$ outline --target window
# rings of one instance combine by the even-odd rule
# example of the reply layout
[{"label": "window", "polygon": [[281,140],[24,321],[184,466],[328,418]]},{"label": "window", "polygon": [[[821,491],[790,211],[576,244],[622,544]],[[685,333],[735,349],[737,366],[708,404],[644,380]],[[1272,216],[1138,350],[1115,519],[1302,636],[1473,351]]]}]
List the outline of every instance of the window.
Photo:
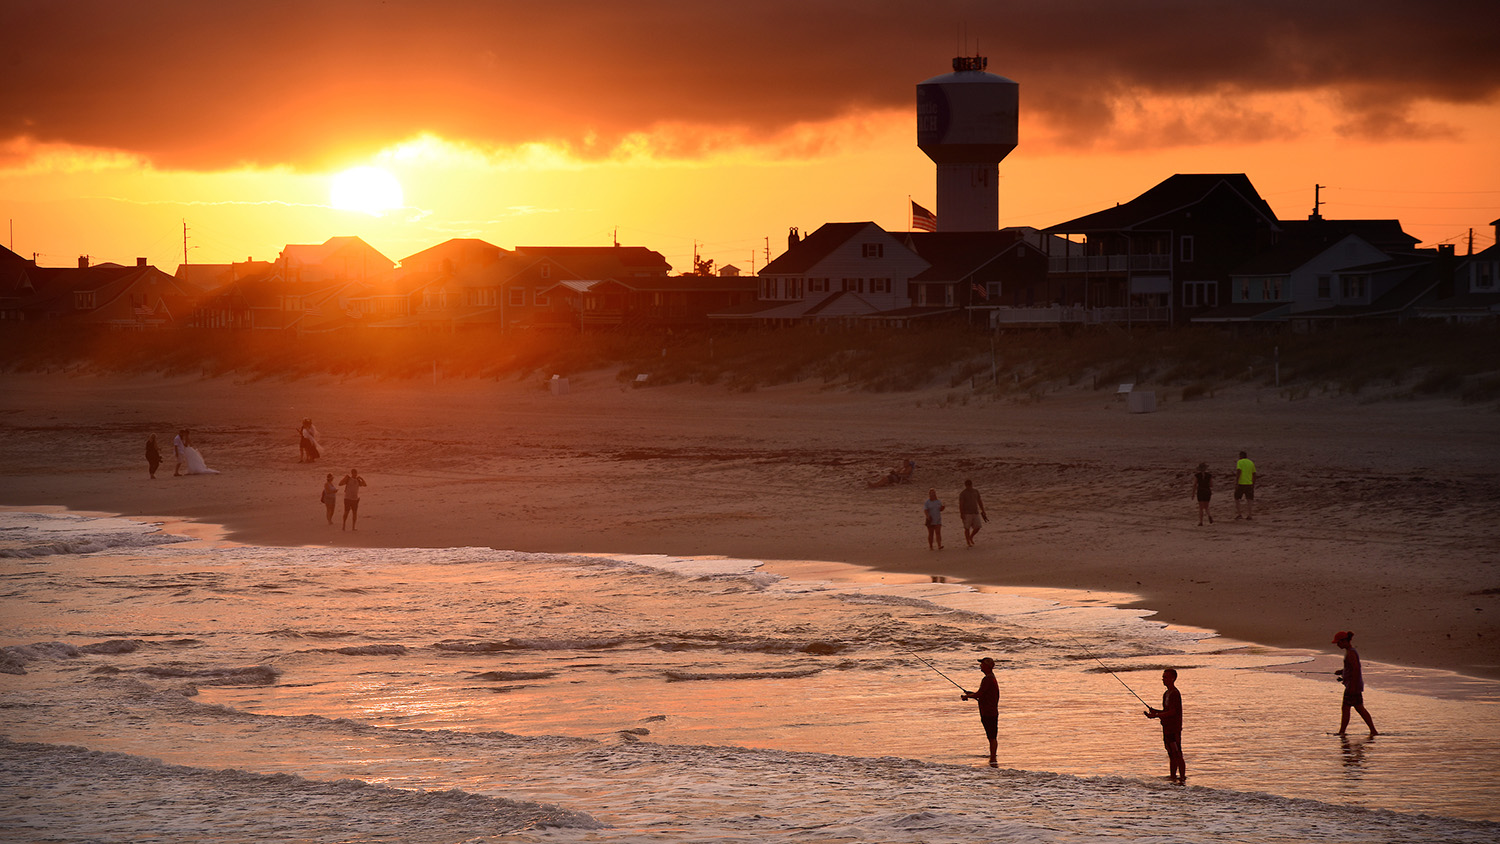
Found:
[{"label": "window", "polygon": [[829,292],[829,278],[807,278],[807,291],[811,293],[820,292]]},{"label": "window", "polygon": [[1366,294],[1366,287],[1367,277],[1362,275],[1341,276],[1342,298],[1347,299],[1363,299]]},{"label": "window", "polygon": [[521,287],[513,287],[509,290],[508,303],[511,306],[525,306],[525,289]]},{"label": "window", "polygon": [[95,304],[95,297],[93,291],[75,291],[74,296],[75,309],[92,309]]},{"label": "window", "polygon": [[943,285],[944,297],[944,306],[951,307],[955,305],[955,286],[950,284],[948,285]]},{"label": "window", "polygon": [[843,291],[856,292],[862,292],[864,279],[860,278],[843,278],[841,281]]},{"label": "window", "polygon": [[862,253],[864,258],[883,258],[883,243],[866,243],[862,245]]},{"label": "window", "polygon": [[873,278],[869,280],[870,284],[869,289],[871,293],[891,293],[891,278]]},{"label": "window", "polygon": [[1217,305],[1217,294],[1218,286],[1216,282],[1210,281],[1194,281],[1183,283],[1183,306],[1189,308],[1212,307]]},{"label": "window", "polygon": [[1474,282],[1474,289],[1487,291],[1495,288],[1495,265],[1490,262],[1482,262],[1475,263]]},{"label": "window", "polygon": [[1279,301],[1281,297],[1282,285],[1282,277],[1270,277],[1262,280],[1261,287],[1261,301]]},{"label": "window", "polygon": [[1192,262],[1194,259],[1194,236],[1186,235],[1181,237],[1180,242],[1180,261],[1185,262]]},{"label": "window", "polygon": [[1317,276],[1317,298],[1321,300],[1327,300],[1331,299],[1332,279],[1330,275],[1324,274]]},{"label": "window", "polygon": [[799,300],[803,298],[803,294],[804,280],[800,278],[789,280],[790,288],[788,292],[791,299]]},{"label": "window", "polygon": [[775,278],[762,278],[760,281],[760,298],[764,300],[774,299],[775,283]]},{"label": "window", "polygon": [[538,288],[533,295],[533,304],[538,307],[544,307],[550,305],[550,298],[542,294],[543,288]]},{"label": "window", "polygon": [[1250,301],[1250,280],[1246,278],[1241,281],[1240,293],[1238,301],[1244,302],[1246,301]]},{"label": "window", "polygon": [[550,265],[542,264],[539,268],[539,278],[546,279],[551,278]]}]

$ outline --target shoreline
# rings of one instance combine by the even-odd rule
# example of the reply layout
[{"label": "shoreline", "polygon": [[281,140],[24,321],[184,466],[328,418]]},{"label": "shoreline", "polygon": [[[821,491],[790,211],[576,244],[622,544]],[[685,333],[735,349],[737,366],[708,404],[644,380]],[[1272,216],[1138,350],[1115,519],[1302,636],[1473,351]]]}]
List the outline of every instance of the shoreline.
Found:
[{"label": "shoreline", "polygon": [[[4,505],[53,505],[139,517],[166,512],[190,524],[223,524],[226,540],[271,546],[500,547],[559,553],[653,553],[766,560],[816,560],[985,586],[1063,589],[1139,596],[1125,608],[1150,608],[1159,622],[1213,630],[1232,640],[1326,653],[1334,629],[1353,629],[1365,661],[1436,669],[1500,679],[1500,572],[1491,554],[1500,484],[1493,411],[1436,401],[1367,406],[1346,397],[1287,402],[1253,391],[1132,416],[1108,398],[1085,389],[1032,404],[964,404],[947,389],[895,396],[830,392],[806,384],[745,395],[705,387],[621,388],[604,376],[574,376],[572,394],[555,398],[527,384],[482,382],[392,383],[361,379],[245,384],[227,379],[9,376],[0,376]],[[1216,526],[1197,528],[1184,477],[1200,455],[1248,448],[1264,477],[1254,523],[1234,522],[1223,486],[1215,493]],[[951,499],[965,476],[975,478],[992,517],[971,550],[954,523],[943,552],[927,552],[917,509],[929,484]],[[207,462],[225,475],[172,479],[168,465],[150,482],[138,454],[146,432],[168,433],[187,419]],[[316,497],[324,473],[345,471],[349,462],[369,479],[357,534],[325,525]],[[284,421],[307,415],[323,426],[326,460],[297,464],[295,435]],[[920,464],[913,485],[866,490],[864,480],[910,453]],[[1348,435],[1350,422],[1364,418],[1360,437]],[[1255,438],[1221,431],[1255,429]]]}]

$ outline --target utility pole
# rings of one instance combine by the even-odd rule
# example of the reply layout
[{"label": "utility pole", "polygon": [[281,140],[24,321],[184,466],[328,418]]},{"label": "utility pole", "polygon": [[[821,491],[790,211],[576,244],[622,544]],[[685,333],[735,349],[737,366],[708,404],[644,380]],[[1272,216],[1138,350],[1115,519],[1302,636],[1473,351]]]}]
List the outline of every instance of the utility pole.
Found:
[{"label": "utility pole", "polygon": [[188,264],[188,229],[184,218],[183,223],[183,264]]},{"label": "utility pole", "polygon": [[1311,220],[1316,220],[1321,219],[1320,212],[1320,207],[1321,203],[1320,196],[1320,192],[1323,186],[1315,183],[1315,201],[1313,211],[1309,218]]}]

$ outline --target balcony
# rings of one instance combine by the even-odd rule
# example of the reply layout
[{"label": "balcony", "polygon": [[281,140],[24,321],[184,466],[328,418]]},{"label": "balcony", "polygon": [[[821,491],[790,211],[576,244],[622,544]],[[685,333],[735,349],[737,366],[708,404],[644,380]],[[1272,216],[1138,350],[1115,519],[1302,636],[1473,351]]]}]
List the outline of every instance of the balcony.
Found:
[{"label": "balcony", "polygon": [[1119,273],[1134,271],[1171,271],[1171,254],[1115,254],[1113,255],[1074,255],[1049,257],[1048,274]]}]

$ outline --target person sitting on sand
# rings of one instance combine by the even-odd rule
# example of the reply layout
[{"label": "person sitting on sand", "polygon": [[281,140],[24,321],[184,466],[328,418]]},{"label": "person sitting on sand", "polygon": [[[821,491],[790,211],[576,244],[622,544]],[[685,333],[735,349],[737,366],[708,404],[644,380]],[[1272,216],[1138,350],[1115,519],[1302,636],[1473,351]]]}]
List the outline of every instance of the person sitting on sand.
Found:
[{"label": "person sitting on sand", "polygon": [[1358,713],[1367,725],[1371,737],[1378,735],[1371,716],[1363,705],[1363,693],[1364,687],[1361,662],[1357,651],[1352,647],[1352,631],[1337,631],[1332,642],[1345,651],[1343,668],[1335,674],[1344,686],[1341,721],[1337,735],[1344,736],[1350,717],[1351,708]]},{"label": "person sitting on sand", "polygon": [[1144,715],[1149,718],[1159,720],[1162,728],[1163,742],[1169,757],[1169,778],[1185,782],[1186,774],[1185,761],[1182,749],[1182,728],[1183,714],[1181,693],[1175,686],[1178,673],[1174,668],[1168,668],[1163,671],[1162,682],[1166,689],[1163,695],[1163,705],[1160,709],[1148,708]]},{"label": "person sitting on sand", "polygon": [[977,692],[964,691],[960,699],[966,701],[972,699],[977,701],[981,723],[987,736],[989,751],[989,767],[998,767],[997,755],[998,741],[998,708],[999,688],[994,673],[995,662],[992,658],[987,657],[979,659],[979,664],[984,677]]},{"label": "person sitting on sand", "polygon": [[883,475],[867,482],[867,487],[874,488],[903,483],[909,483],[916,467],[915,461],[907,457],[897,467],[890,470]]}]

